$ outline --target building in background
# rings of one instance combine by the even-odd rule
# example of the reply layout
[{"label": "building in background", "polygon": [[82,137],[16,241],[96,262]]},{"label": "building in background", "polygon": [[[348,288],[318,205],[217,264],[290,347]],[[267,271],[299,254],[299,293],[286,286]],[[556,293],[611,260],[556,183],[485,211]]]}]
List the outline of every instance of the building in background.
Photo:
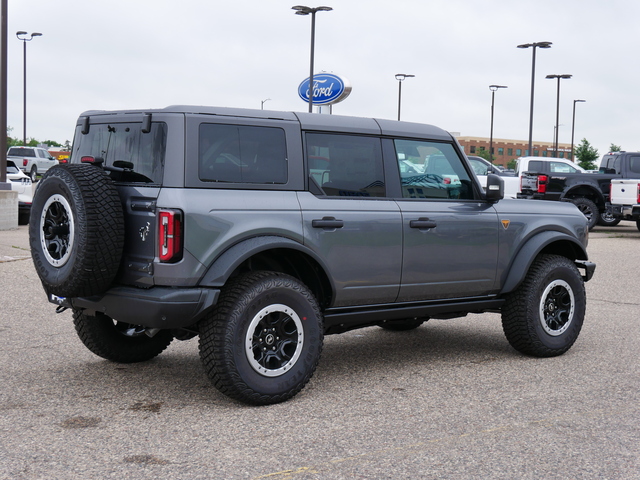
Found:
[{"label": "building in background", "polygon": [[[498,165],[505,166],[511,161],[523,156],[557,157],[573,160],[571,153],[571,144],[559,143],[557,155],[554,151],[554,146],[553,142],[540,142],[534,141],[531,154],[528,151],[528,140],[511,140],[507,139],[493,138],[493,162]],[[480,137],[462,136],[458,133],[452,131],[452,134],[460,144],[467,155],[477,155],[482,151],[489,151],[489,137]]]}]

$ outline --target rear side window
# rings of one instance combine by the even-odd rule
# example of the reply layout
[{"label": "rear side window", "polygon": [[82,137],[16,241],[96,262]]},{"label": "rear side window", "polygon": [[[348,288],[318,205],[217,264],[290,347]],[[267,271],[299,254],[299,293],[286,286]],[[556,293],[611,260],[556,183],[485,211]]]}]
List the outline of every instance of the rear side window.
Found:
[{"label": "rear side window", "polygon": [[640,156],[631,156],[629,160],[630,169],[632,172],[640,174]]},{"label": "rear side window", "polygon": [[203,124],[199,126],[199,177],[201,181],[261,184],[287,184],[287,163],[285,133],[282,129],[273,127],[261,127],[217,124]]},{"label": "rear side window", "polygon": [[81,134],[82,126],[77,126],[71,160],[72,163],[80,163],[82,156],[91,156],[104,159],[104,165],[108,167],[116,167],[109,173],[113,180],[129,183],[161,183],[166,150],[167,124],[160,122],[152,122],[150,133],[142,133],[142,123],[91,124],[88,134]]},{"label": "rear side window", "polygon": [[306,133],[306,141],[308,173],[310,178],[321,188],[325,195],[347,197],[385,197],[385,187],[382,160],[381,143],[379,138],[350,135]]},{"label": "rear side window", "polygon": [[407,198],[440,199],[473,199],[473,189],[469,174],[466,170],[460,157],[450,144],[417,140],[399,140],[394,140],[402,188],[402,197]]}]

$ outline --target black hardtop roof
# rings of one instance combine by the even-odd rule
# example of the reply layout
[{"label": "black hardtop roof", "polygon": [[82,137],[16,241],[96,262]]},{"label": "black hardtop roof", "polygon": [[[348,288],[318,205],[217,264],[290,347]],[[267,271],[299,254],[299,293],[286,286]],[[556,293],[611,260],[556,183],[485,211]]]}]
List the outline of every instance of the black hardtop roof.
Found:
[{"label": "black hardtop roof", "polygon": [[432,125],[381,119],[324,114],[236,108],[204,106],[175,105],[160,109],[146,109],[111,111],[92,110],[83,112],[79,117],[136,114],[173,113],[211,115],[250,118],[272,119],[298,122],[303,130],[310,130],[344,132],[355,132],[369,134],[378,134],[405,137],[427,137],[440,140],[451,140],[452,136],[444,130]]}]

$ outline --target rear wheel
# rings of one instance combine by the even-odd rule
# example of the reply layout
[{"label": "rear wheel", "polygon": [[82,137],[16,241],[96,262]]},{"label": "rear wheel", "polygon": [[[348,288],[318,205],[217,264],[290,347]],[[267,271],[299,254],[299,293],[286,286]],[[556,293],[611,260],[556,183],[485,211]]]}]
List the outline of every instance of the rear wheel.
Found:
[{"label": "rear wheel", "polygon": [[540,255],[533,263],[519,288],[508,296],[502,310],[502,323],[504,332],[509,342],[516,350],[529,355],[540,357],[548,357],[560,355],[567,351],[577,339],[583,323],[586,307],[586,297],[583,280],[574,263],[566,257],[555,255]]},{"label": "rear wheel", "polygon": [[29,176],[32,182],[35,183],[37,180],[37,167],[34,165],[33,165],[30,171]]},{"label": "rear wheel", "polygon": [[602,226],[606,226],[610,227],[618,225],[620,223],[621,219],[615,217],[610,213],[605,211],[604,213],[600,214],[600,218],[598,222],[598,225]]},{"label": "rear wheel", "polygon": [[230,397],[251,404],[271,404],[284,401],[292,397],[302,389],[312,376],[319,360],[323,342],[322,316],[315,298],[306,286],[294,278],[287,275],[269,272],[253,272],[239,277],[226,287],[214,312],[200,322],[200,355],[206,372],[218,390]]},{"label": "rear wheel", "polygon": [[73,319],[76,331],[80,339],[87,348],[95,354],[108,360],[121,363],[135,363],[150,360],[163,352],[174,338],[168,330],[153,331],[143,327],[116,321],[104,314],[88,315],[79,310],[74,310]]}]

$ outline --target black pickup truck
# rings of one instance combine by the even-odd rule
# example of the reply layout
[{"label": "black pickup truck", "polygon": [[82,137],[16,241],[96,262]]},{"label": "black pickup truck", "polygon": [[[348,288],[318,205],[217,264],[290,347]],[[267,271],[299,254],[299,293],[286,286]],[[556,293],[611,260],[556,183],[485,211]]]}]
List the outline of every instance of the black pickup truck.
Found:
[{"label": "black pickup truck", "polygon": [[563,165],[560,171],[554,170],[553,163],[549,162],[540,162],[540,169],[523,173],[521,180],[521,193],[517,194],[519,198],[565,201],[573,202],[589,220],[590,230],[597,224],[608,226],[618,225],[619,219],[606,212],[606,204],[609,195],[611,180],[617,178],[640,178],[640,153],[622,152],[613,152],[603,155],[598,173],[567,172]]}]

